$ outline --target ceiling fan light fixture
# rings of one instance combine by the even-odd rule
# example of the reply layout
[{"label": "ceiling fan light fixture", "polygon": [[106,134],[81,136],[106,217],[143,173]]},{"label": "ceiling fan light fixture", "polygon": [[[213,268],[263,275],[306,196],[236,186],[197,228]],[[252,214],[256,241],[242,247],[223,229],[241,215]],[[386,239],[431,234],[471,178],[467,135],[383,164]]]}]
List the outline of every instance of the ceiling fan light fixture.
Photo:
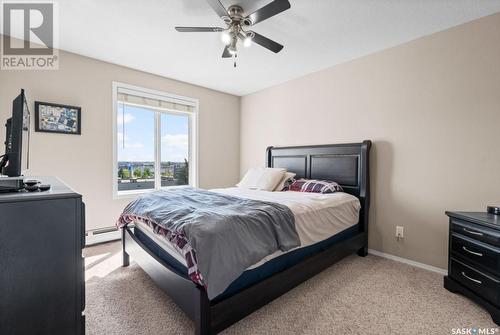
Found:
[{"label": "ceiling fan light fixture", "polygon": [[228,51],[231,55],[235,55],[237,52],[237,38],[232,38],[231,41],[230,45],[228,47]]},{"label": "ceiling fan light fixture", "polygon": [[250,47],[252,44],[252,37],[248,35],[244,38],[243,42],[243,46],[246,48]]},{"label": "ceiling fan light fixture", "polygon": [[221,35],[221,41],[226,45],[227,45],[231,44],[231,40],[232,40],[231,36],[228,31],[223,31]]}]

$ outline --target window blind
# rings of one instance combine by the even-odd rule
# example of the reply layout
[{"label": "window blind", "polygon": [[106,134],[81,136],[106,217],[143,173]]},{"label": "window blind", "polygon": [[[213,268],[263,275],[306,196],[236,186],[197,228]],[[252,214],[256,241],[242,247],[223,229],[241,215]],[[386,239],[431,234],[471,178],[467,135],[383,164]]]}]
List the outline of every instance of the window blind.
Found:
[{"label": "window blind", "polygon": [[184,112],[195,112],[195,105],[191,102],[173,98],[166,98],[161,96],[157,96],[153,94],[146,93],[140,92],[135,92],[131,90],[122,88],[118,88],[117,100],[121,103],[125,103],[133,105],[137,105],[159,109],[171,110],[175,111]]}]

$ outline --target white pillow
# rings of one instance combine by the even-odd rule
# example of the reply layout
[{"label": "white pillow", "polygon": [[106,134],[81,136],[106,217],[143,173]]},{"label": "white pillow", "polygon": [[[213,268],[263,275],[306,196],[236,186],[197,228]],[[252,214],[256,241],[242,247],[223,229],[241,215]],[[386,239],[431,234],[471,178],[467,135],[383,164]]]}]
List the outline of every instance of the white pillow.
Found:
[{"label": "white pillow", "polygon": [[292,178],[296,177],[296,173],[289,172],[285,172],[285,173],[282,179],[281,180],[277,185],[274,190],[275,191],[281,191],[284,189],[285,185],[286,182]]},{"label": "white pillow", "polygon": [[242,188],[260,190],[273,191],[277,185],[281,180],[285,174],[285,170],[280,168],[250,168],[247,172],[241,181],[235,186]]},{"label": "white pillow", "polygon": [[236,185],[237,187],[246,188],[252,188],[256,186],[259,178],[263,172],[261,168],[250,168],[246,173],[241,181],[237,184]]}]

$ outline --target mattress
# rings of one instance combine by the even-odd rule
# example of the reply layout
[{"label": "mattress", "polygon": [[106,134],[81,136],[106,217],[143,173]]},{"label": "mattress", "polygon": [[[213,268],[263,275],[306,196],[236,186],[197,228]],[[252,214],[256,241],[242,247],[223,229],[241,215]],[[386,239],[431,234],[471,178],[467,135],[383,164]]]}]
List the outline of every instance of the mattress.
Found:
[{"label": "mattress", "polygon": [[[360,204],[358,198],[349,194],[341,192],[325,194],[298,192],[273,192],[235,188],[215,189],[211,191],[238,197],[278,203],[287,206],[294,213],[296,229],[300,239],[301,245],[297,248],[287,251],[288,253],[294,250],[307,247],[328,239],[337,234],[358,224]],[[169,241],[154,232],[148,225],[141,222],[135,222],[135,227],[166,252],[180,264],[186,267],[186,260],[178,250],[173,247]],[[283,254],[283,251],[277,251],[251,266],[246,270],[256,268]]]}]

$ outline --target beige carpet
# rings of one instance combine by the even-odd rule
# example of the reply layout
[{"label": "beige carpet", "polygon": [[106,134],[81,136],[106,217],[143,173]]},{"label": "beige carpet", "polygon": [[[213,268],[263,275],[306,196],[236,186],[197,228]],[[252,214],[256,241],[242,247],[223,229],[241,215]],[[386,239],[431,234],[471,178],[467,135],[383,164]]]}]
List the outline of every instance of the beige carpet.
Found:
[{"label": "beige carpet", "polygon": [[[224,334],[424,334],[452,334],[452,328],[475,327],[497,328],[486,311],[463,297],[449,292],[443,288],[441,275],[371,255],[365,258],[353,255],[324,271],[226,330]],[[116,242],[92,247],[86,249],[87,302],[86,313],[87,335],[170,334],[193,334],[194,328],[192,323],[134,262],[127,268],[120,268],[120,244]]]}]

